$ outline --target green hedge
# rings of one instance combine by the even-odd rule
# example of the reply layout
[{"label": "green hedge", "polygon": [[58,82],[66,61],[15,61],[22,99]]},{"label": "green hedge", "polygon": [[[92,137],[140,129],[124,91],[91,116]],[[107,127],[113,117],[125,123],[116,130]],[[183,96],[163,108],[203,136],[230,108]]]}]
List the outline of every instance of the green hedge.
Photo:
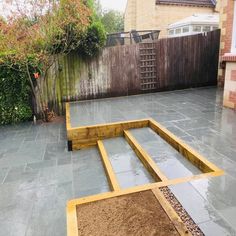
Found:
[{"label": "green hedge", "polygon": [[19,71],[20,65],[11,65],[11,67],[5,64],[1,64],[0,67],[0,125],[10,124],[28,120],[32,118],[32,112],[30,104],[30,87],[27,80],[27,75]]},{"label": "green hedge", "polygon": [[77,49],[76,51],[78,51],[79,55],[86,58],[91,58],[97,55],[101,49],[102,49],[105,44],[106,38],[106,34],[105,29],[103,25],[100,21],[94,21],[88,28],[86,33],[82,38],[80,44]]}]

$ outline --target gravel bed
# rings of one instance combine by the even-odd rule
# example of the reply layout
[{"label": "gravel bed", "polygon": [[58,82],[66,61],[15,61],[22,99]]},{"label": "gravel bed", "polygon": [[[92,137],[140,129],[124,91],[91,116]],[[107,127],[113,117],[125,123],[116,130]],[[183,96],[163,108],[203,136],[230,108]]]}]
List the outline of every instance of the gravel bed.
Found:
[{"label": "gravel bed", "polygon": [[204,234],[198,226],[189,215],[187,212],[179,202],[174,195],[167,186],[162,188],[160,188],[160,190],[179,216],[189,231],[193,236],[204,236]]}]

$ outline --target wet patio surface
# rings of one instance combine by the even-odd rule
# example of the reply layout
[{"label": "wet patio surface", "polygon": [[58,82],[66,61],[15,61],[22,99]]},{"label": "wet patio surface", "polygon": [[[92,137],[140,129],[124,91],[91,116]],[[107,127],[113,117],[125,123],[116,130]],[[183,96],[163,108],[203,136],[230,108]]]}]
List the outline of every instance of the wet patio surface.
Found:
[{"label": "wet patio surface", "polygon": [[119,184],[122,189],[126,188],[130,188],[135,186],[142,185],[155,182],[155,181],[136,155],[132,148],[129,145],[123,137],[116,138],[104,140],[104,145],[113,169],[115,174],[116,174],[117,180]]},{"label": "wet patio surface", "polygon": [[[194,181],[170,187],[173,192],[184,207],[206,235],[236,235],[236,112],[222,107],[222,91],[212,88],[202,88],[120,98],[85,102],[81,103],[83,111],[76,107],[72,108],[77,116],[72,122],[72,126],[85,125],[145,118],[151,117],[163,125],[195,149],[210,161],[226,172],[224,176]],[[66,132],[64,122],[50,124],[43,124],[35,126],[29,123],[14,126],[0,127],[0,235],[23,236],[36,235],[66,235],[66,202],[71,199],[109,190],[105,176],[101,174],[103,167],[98,152],[95,148],[68,153],[66,146]],[[144,142],[149,153],[155,160],[155,148],[157,143],[150,143],[149,139]],[[99,176],[94,184],[90,171],[91,167]],[[168,151],[162,150],[163,159],[156,158],[157,163],[166,159]],[[184,175],[195,174],[195,170],[188,166]],[[117,171],[117,173],[130,172],[129,165]],[[180,157],[174,155],[169,160],[169,164]],[[115,155],[111,154],[111,160],[118,161]],[[133,166],[140,170],[139,163],[134,163]],[[132,162],[132,152],[128,152],[131,164]],[[140,139],[147,136],[135,134]],[[168,172],[167,165],[163,164]],[[84,116],[79,116],[81,111]],[[151,181],[147,175],[147,181]]]},{"label": "wet patio surface", "polygon": [[202,172],[189,161],[185,158],[169,144],[158,135],[154,131],[149,128],[145,128],[143,129],[137,129],[131,130],[131,133],[138,142],[147,153],[154,161],[165,176],[169,179],[174,179],[192,176],[202,174]]}]

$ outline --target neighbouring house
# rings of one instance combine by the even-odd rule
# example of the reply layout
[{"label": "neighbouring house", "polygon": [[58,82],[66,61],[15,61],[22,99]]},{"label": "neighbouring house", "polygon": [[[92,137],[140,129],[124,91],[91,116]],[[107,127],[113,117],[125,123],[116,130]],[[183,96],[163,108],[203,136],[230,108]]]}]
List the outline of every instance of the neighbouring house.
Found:
[{"label": "neighbouring house", "polygon": [[236,109],[236,5],[234,0],[220,0],[220,24],[221,32],[220,55],[220,59],[218,75],[218,82],[219,86],[224,86],[224,106]]},{"label": "neighbouring house", "polygon": [[125,13],[125,31],[140,30],[161,30],[160,37],[168,37],[168,26],[182,19],[190,16],[194,14],[212,14],[216,13],[218,8],[216,4],[215,0],[128,0]]},{"label": "neighbouring house", "polygon": [[195,14],[191,16],[183,19],[168,26],[168,36],[171,37],[177,37],[191,35],[207,32],[218,29],[219,27],[219,15],[217,14],[213,14],[209,15],[205,14]]}]

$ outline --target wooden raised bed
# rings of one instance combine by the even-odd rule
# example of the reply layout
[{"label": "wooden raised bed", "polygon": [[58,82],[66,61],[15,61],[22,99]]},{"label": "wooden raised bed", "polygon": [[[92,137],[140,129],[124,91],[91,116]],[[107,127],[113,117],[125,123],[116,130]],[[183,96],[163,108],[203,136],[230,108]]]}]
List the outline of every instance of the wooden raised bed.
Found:
[{"label": "wooden raised bed", "polygon": [[68,203],[67,212],[68,236],[77,236],[82,235],[97,236],[110,235],[108,236],[138,235],[173,235],[171,236],[180,235],[191,235],[182,221],[162,194],[159,189],[153,189],[139,192],[121,193],[116,196],[110,197],[109,194],[105,195],[95,196],[92,198],[87,198],[79,200],[75,200]]}]

